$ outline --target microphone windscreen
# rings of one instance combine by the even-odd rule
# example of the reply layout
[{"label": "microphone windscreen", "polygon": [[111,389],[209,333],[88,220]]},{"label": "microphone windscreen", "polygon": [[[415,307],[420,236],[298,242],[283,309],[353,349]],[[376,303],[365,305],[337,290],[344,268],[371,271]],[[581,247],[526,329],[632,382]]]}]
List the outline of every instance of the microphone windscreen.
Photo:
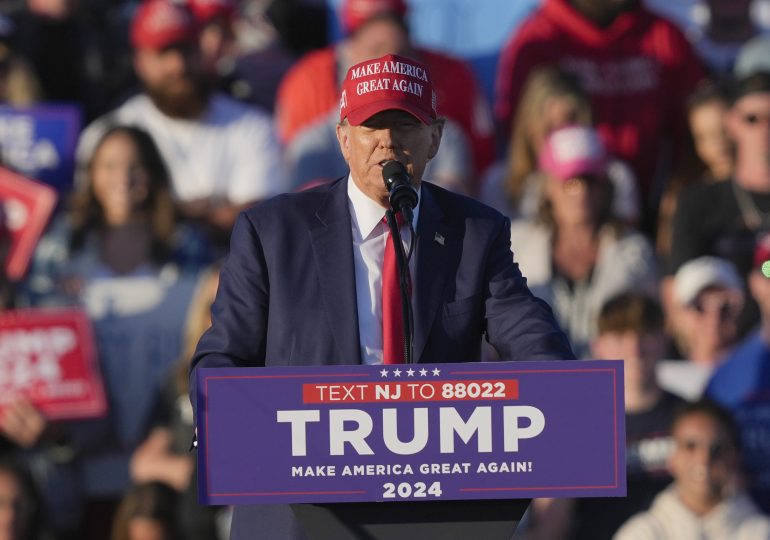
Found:
[{"label": "microphone windscreen", "polygon": [[387,162],[384,166],[382,171],[383,179],[387,182],[391,178],[398,176],[404,175],[408,177],[407,171],[404,165],[398,161],[392,160]]}]

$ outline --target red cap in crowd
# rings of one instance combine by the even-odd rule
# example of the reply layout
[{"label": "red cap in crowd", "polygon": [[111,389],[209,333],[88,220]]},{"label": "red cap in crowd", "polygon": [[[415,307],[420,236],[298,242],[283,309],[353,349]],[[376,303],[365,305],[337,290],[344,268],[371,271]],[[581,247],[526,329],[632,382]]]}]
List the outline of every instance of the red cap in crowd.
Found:
[{"label": "red cap in crowd", "polygon": [[770,270],[766,263],[770,262],[770,233],[766,233],[758,239],[754,252],[754,267],[760,269],[765,273],[766,269],[770,274]]},{"label": "red cap in crowd", "polygon": [[230,20],[235,16],[236,8],[234,0],[188,0],[188,5],[198,23],[202,24],[217,18],[224,18]]},{"label": "red cap in crowd", "polygon": [[197,37],[197,26],[190,11],[183,6],[173,3],[168,0],[149,0],[140,5],[133,19],[131,29],[131,42],[134,48],[162,49],[174,44],[194,41]]},{"label": "red cap in crowd", "polygon": [[379,58],[365,61],[350,67],[342,85],[342,92],[340,100],[340,122],[346,118],[351,125],[359,125],[372,116],[384,110],[397,109],[409,112],[425,124],[429,124],[437,117],[436,108],[436,98],[427,68],[423,63],[398,55],[386,55]]},{"label": "red cap in crowd", "polygon": [[353,33],[364,23],[373,17],[383,15],[393,15],[403,19],[407,11],[407,6],[404,0],[344,0],[340,10],[340,14],[342,25],[348,33]]}]

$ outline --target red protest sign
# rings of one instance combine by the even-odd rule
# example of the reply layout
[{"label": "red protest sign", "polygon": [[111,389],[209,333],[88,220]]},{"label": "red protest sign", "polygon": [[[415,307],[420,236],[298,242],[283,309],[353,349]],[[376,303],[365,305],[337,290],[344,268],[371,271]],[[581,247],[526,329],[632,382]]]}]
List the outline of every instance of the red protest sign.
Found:
[{"label": "red protest sign", "polygon": [[19,395],[25,395],[49,419],[76,419],[100,416],[107,412],[103,386],[94,351],[94,339],[89,319],[85,313],[76,309],[60,309],[54,310],[28,309],[0,313],[0,412]]},{"label": "red protest sign", "polygon": [[22,278],[26,270],[37,242],[44,229],[56,203],[57,195],[52,187],[32,180],[4,168],[0,167],[0,243],[8,242],[8,252],[4,263],[6,276],[15,281]]}]

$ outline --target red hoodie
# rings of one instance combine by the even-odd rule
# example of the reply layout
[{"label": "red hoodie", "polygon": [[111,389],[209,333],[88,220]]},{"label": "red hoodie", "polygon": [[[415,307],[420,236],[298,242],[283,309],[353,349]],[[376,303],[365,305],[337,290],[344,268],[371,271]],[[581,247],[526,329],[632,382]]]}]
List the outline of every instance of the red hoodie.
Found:
[{"label": "red hoodie", "polygon": [[664,139],[681,140],[685,127],[684,101],[703,76],[704,72],[698,59],[682,32],[672,23],[649,12],[640,6],[621,14],[606,28],[599,28],[569,5],[569,0],[545,0],[544,5],[533,14],[510,39],[502,52],[497,74],[495,114],[501,128],[510,132],[512,118],[527,77],[532,70],[540,66],[555,65],[577,76],[591,98],[595,123],[610,151],[630,164],[636,173],[641,192],[649,202],[655,174],[661,158]]}]

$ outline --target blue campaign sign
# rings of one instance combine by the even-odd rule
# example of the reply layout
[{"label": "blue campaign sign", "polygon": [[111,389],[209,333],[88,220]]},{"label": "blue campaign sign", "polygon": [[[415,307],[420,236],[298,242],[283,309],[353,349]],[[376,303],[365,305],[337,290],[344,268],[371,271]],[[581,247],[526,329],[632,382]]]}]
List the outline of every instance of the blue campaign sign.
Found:
[{"label": "blue campaign sign", "polygon": [[234,504],[552,497],[626,496],[624,406],[622,361],[578,361],[574,362],[503,362],[493,363],[247,368],[209,368],[197,370],[199,498],[203,504]]},{"label": "blue campaign sign", "polygon": [[7,106],[0,106],[0,153],[3,163],[10,168],[26,176],[46,183],[54,187],[61,193],[69,190],[72,185],[75,162],[75,150],[82,122],[80,108],[75,105],[40,105],[22,108]]}]

